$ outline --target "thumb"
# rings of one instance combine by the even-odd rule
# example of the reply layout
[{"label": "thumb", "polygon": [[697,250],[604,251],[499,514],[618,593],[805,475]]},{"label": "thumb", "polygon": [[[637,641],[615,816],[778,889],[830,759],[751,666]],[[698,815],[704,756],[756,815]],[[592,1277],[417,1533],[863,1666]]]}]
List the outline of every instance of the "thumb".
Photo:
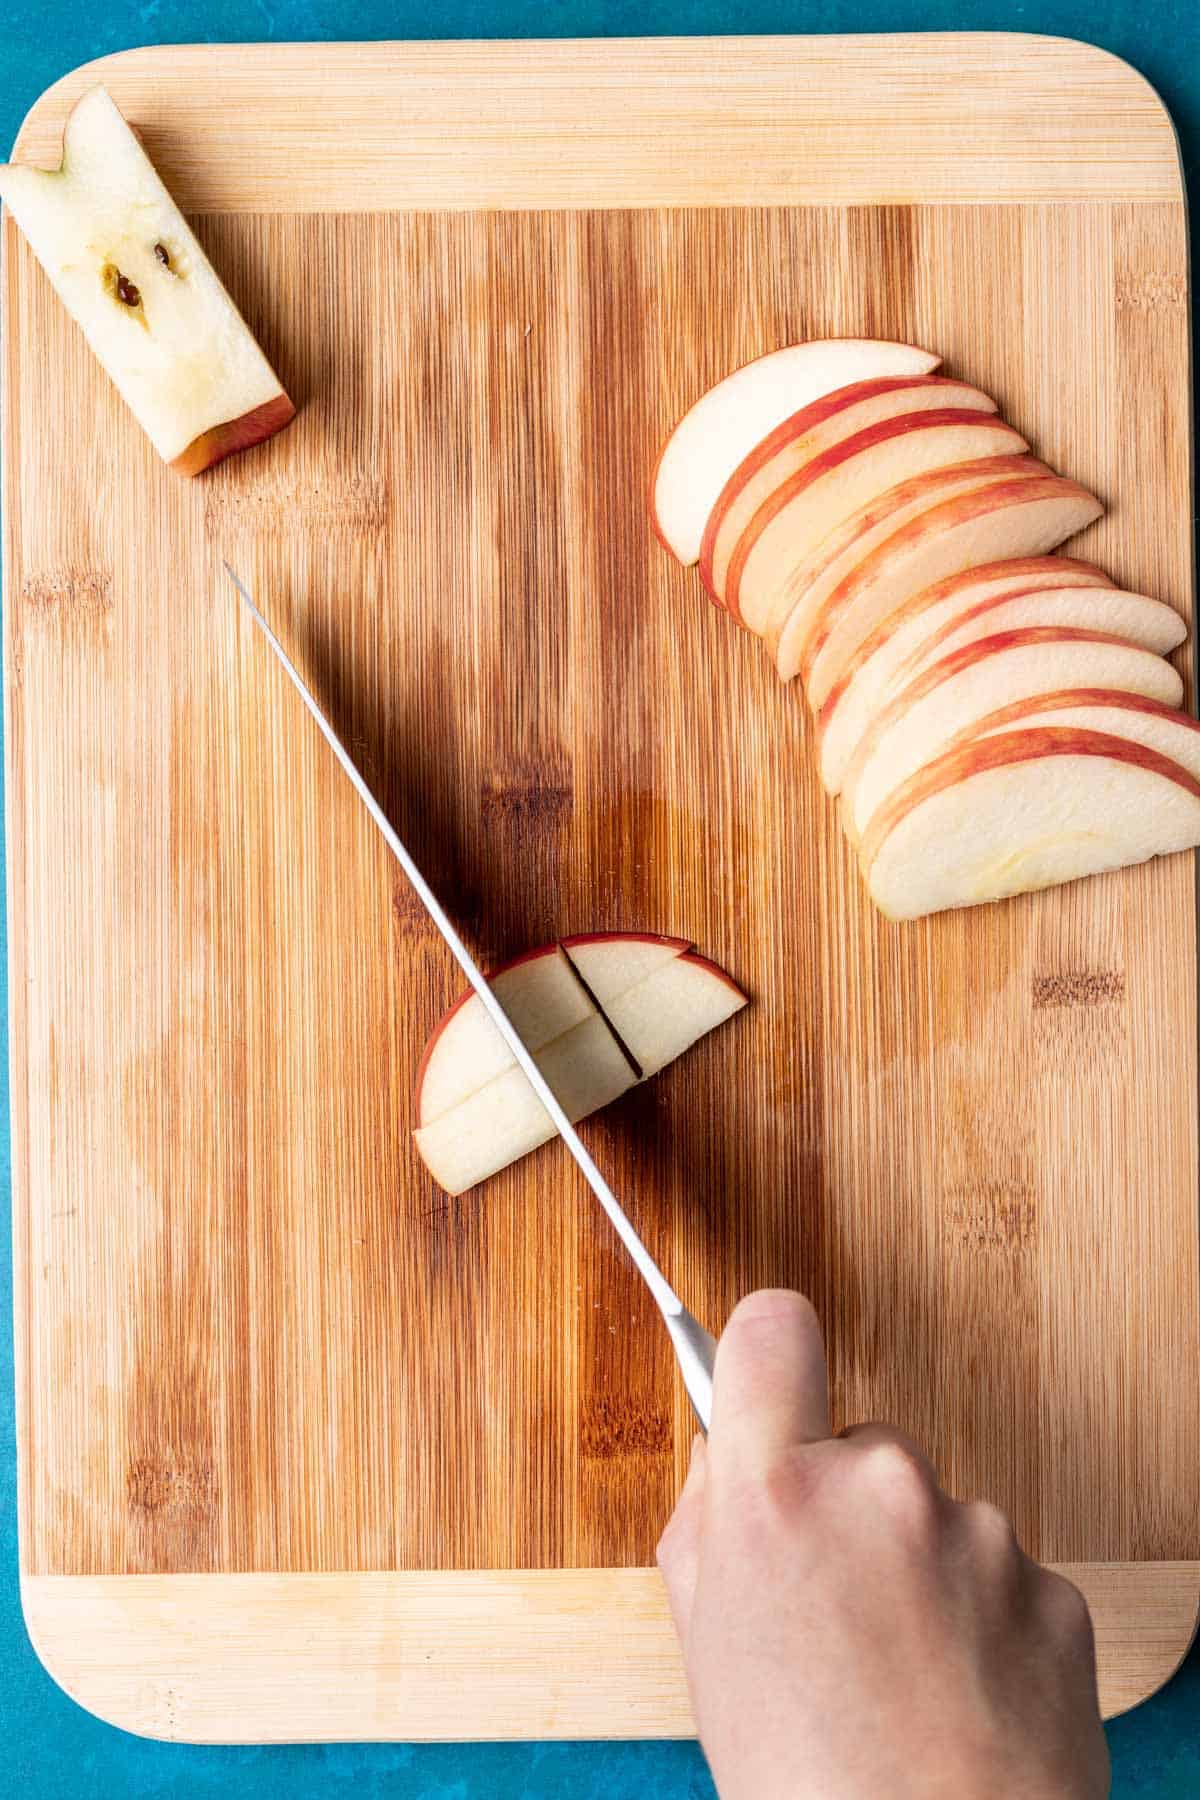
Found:
[{"label": "thumb", "polygon": [[768,1475],[788,1449],[829,1437],[828,1380],[821,1328],[810,1302],[798,1293],[781,1289],[760,1291],[745,1298],[733,1312],[720,1341],[716,1358],[708,1462],[715,1490],[729,1478],[741,1483]]},{"label": "thumb", "polygon": [[664,1581],[675,1626],[681,1642],[685,1642],[690,1623],[698,1571],[703,1492],[705,1480],[706,1458],[704,1440],[697,1435],[693,1443],[688,1474],[671,1519],[663,1533],[657,1549],[657,1558]]}]

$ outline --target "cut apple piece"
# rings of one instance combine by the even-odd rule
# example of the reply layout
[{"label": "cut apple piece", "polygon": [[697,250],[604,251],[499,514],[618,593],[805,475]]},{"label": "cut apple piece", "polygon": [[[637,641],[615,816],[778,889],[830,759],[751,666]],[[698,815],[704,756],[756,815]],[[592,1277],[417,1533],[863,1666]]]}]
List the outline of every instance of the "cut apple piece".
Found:
[{"label": "cut apple piece", "polygon": [[1001,480],[968,493],[955,495],[911,521],[874,549],[824,602],[806,634],[802,660],[789,661],[786,630],[779,651],[781,674],[801,669],[810,703],[817,712],[859,647],[887,613],[943,577],[1008,557],[1034,556],[1047,552],[1101,515],[1101,503],[1078,483],[1052,475],[1030,480]]},{"label": "cut apple piece", "polygon": [[825,702],[818,719],[818,749],[821,778],[830,792],[837,792],[859,742],[893,696],[926,667],[968,643],[1029,626],[1094,630],[1163,655],[1176,648],[1187,632],[1181,616],[1161,602],[1115,589],[1078,587],[1034,588],[1006,594],[1001,591],[951,614],[937,630],[924,635],[920,626],[928,622],[929,608],[879,642],[887,621],[869,639],[876,649],[862,663],[855,657],[853,678],[844,677]]},{"label": "cut apple piece", "polygon": [[724,486],[706,522],[699,558],[699,575],[716,601],[723,602],[727,570],[742,533],[763,505],[813,459],[828,452],[836,444],[897,417],[925,411],[952,409],[995,412],[995,404],[987,395],[965,383],[934,376],[910,376],[855,383],[826,396],[789,417],[741,462]]},{"label": "cut apple piece", "polygon": [[[640,1079],[625,1053],[627,1049],[647,1077],[746,1004],[744,995],[720,968],[688,950],[685,941],[642,934],[598,933],[564,940],[594,997],[603,998],[604,1012],[597,1012],[560,946],[546,946],[508,964],[495,984],[512,1021],[543,1034],[555,1020],[572,1017],[575,1009],[559,984],[559,957],[584,1006],[584,1017],[539,1046],[525,1038],[549,1084],[572,1121],[608,1104]],[[459,1193],[551,1138],[555,1128],[473,993],[449,1012],[433,1033],[418,1076],[416,1145],[434,1176],[450,1193]],[[497,1072],[495,1048],[486,1031],[454,1025],[473,1004],[509,1062]],[[439,1100],[455,1089],[464,1097],[435,1116],[429,1097]]]},{"label": "cut apple piece", "polygon": [[764,595],[771,594],[763,636],[777,661],[781,643],[789,650],[795,641],[803,645],[809,625],[826,599],[873,550],[904,526],[955,494],[964,494],[1001,480],[1044,478],[1054,473],[1036,458],[1024,455],[1012,457],[993,457],[923,473],[885,492],[826,535],[811,557],[795,567],[786,558],[782,567],[764,572]]},{"label": "cut apple piece", "polygon": [[1049,727],[1006,732],[973,741],[936,759],[897,790],[873,822],[861,856],[872,898],[884,913],[897,921],[996,900],[1194,847],[1200,842],[1200,784],[1186,769],[1154,749],[1100,732]]},{"label": "cut apple piece", "polygon": [[656,1073],[698,1039],[745,1006],[747,998],[724,971],[700,955],[690,951],[624,993],[605,1003],[605,1014],[647,1078]]},{"label": "cut apple piece", "polygon": [[[431,1174],[448,1193],[458,1195],[556,1136],[555,1127],[521,1070],[516,1065],[475,1090],[457,1106],[414,1132],[416,1146]],[[602,1017],[594,1012],[591,1017],[536,1053],[536,1062],[572,1123],[612,1102],[639,1080]]]},{"label": "cut apple piece", "polygon": [[1162,657],[1120,640],[1092,631],[1032,627],[996,635],[965,646],[934,663],[896,694],[860,746],[848,770],[842,792],[847,832],[855,843],[862,840],[874,816],[902,782],[937,756],[949,739],[1002,704],[1069,687],[1100,687],[1144,695],[1174,706],[1182,699],[1182,680]]},{"label": "cut apple piece", "polygon": [[628,990],[689,950],[689,942],[678,938],[650,934],[598,932],[563,939],[560,946],[600,1007],[605,1008]]},{"label": "cut apple piece", "polygon": [[792,569],[806,564],[829,533],[883,494],[928,471],[1021,454],[1028,447],[1020,434],[1000,419],[970,409],[950,408],[898,415],[840,441],[807,462],[762,503],[741,532],[728,565],[723,592],[724,604],[732,616],[752,631],[761,633],[770,615],[772,602]]},{"label": "cut apple piece", "polygon": [[[443,1018],[429,1038],[416,1079],[417,1114],[421,1125],[429,1124],[515,1064],[511,1051],[473,990],[468,990]],[[549,944],[525,953],[489,973],[488,981],[526,1046],[535,1053],[594,1014],[596,1010],[559,945]]]},{"label": "cut apple piece", "polygon": [[1037,729],[1044,726],[1103,732],[1155,750],[1181,766],[1195,779],[1200,782],[1200,724],[1193,717],[1160,701],[1111,689],[1071,689],[1026,699],[999,708],[947,742],[943,755],[977,738],[1017,729]]},{"label": "cut apple piece", "polygon": [[278,432],[294,415],[294,407],[135,136],[104,88],[93,88],[80,99],[67,119],[61,168],[53,172],[21,165],[0,166],[0,193],[70,314],[159,453],[174,469],[189,476]]},{"label": "cut apple piece", "polygon": [[940,358],[906,345],[862,339],[810,341],[768,353],[736,370],[702,395],[678,423],[663,447],[651,482],[650,514],[653,527],[662,544],[686,566],[697,562],[706,521],[725,485],[741,461],[786,418],[824,396],[852,383],[888,377],[927,374],[937,367]]}]

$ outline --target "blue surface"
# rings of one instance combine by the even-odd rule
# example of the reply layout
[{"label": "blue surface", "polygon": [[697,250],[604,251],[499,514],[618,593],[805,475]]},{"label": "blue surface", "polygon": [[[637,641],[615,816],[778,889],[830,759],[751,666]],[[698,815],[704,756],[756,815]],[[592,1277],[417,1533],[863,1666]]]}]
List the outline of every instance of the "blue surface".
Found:
[{"label": "blue surface", "polygon": [[[788,6],[781,0],[656,0],[643,8],[616,0],[460,0],[432,14],[408,0],[393,7],[369,0],[105,0],[98,14],[66,0],[9,0],[0,22],[0,146],[8,147],[28,106],[48,84],[77,64],[114,50],[156,42],[925,30],[1008,29],[1086,38],[1128,59],[1158,87],[1179,128],[1192,205],[1200,198],[1200,37],[1195,0],[1039,0],[1039,4],[934,4],[908,10],[885,0],[833,0]],[[210,1750],[145,1742],[100,1724],[66,1699],[42,1670],[25,1638],[18,1600],[11,1330],[4,1324],[0,1336],[0,1800],[20,1794],[35,1800],[174,1800],[253,1795],[259,1800],[386,1796],[395,1800],[712,1800],[713,1790],[699,1752],[691,1744],[371,1746]],[[1197,1652],[1167,1689],[1110,1729],[1115,1795],[1177,1800],[1200,1795],[1200,1657]],[[0,1190],[6,1214],[11,1184],[6,1056],[0,1090]],[[10,1321],[12,1277],[7,1224],[0,1221],[0,1317]],[[0,972],[0,997],[7,1020],[6,974]]]}]

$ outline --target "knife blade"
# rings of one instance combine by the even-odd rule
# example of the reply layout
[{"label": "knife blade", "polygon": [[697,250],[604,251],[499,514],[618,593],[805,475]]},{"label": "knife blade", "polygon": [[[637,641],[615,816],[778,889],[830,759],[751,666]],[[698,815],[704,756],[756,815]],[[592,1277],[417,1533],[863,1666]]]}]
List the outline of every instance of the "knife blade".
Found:
[{"label": "knife blade", "polygon": [[642,1240],[545,1079],[533,1057],[421,871],[386,816],[346,748],[239,576],[226,560],[224,568],[252,618],[338,760],[411,885],[515,1059],[641,1275],[667,1327],[683,1380],[702,1430],[708,1431],[711,1413],[715,1339],[682,1304]]}]

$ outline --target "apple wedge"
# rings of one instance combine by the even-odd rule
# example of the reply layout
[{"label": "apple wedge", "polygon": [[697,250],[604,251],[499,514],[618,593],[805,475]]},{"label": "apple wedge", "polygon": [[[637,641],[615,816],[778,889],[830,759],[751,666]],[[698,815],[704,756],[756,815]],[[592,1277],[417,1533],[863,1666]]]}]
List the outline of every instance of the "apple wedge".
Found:
[{"label": "apple wedge", "polygon": [[978,738],[1013,730],[1057,726],[1106,733],[1155,750],[1181,766],[1200,782],[1200,723],[1189,714],[1148,697],[1107,689],[1069,689],[1017,701],[998,709],[946,742],[942,755]]},{"label": "apple wedge", "polygon": [[[594,933],[528,950],[488,974],[489,983],[528,1048],[535,1054],[597,1013],[597,1001],[601,1007],[689,949],[688,941],[646,933]],[[418,1069],[415,1086],[417,1118],[422,1127],[434,1121],[504,1072],[516,1068],[515,1059],[473,990],[468,990],[447,1012],[431,1034]]]},{"label": "apple wedge", "polygon": [[1160,656],[1116,638],[1088,630],[1027,627],[969,643],[934,663],[896,694],[860,745],[846,773],[842,796],[847,831],[853,842],[862,842],[876,813],[906,779],[935,758],[950,738],[1004,704],[1069,687],[1106,688],[1144,695],[1177,706],[1184,692],[1179,674]]},{"label": "apple wedge", "polygon": [[295,408],[139,143],[105,89],[96,87],[80,98],[66,122],[61,168],[52,172],[21,165],[0,166],[0,198],[7,205],[73,319],[162,458],[181,474],[192,475],[273,435],[292,419]]},{"label": "apple wedge", "polygon": [[700,548],[699,575],[713,598],[722,604],[728,565],[742,533],[764,504],[809,463],[850,437],[895,418],[921,412],[951,409],[995,413],[995,403],[981,391],[965,383],[934,376],[910,376],[855,383],[835,391],[789,417],[745,457],[726,483],[707,520]]},{"label": "apple wedge", "polygon": [[760,635],[769,620],[773,600],[793,569],[806,564],[829,533],[882,495],[923,473],[998,457],[1018,456],[1028,448],[1025,439],[1002,420],[970,409],[952,408],[895,416],[838,443],[807,462],[762,503],[741,533],[727,567],[722,598],[732,617]]},{"label": "apple wedge", "polygon": [[864,339],[834,339],[808,342],[776,350],[745,364],[704,393],[676,425],[661,451],[651,482],[649,507],[652,526],[661,543],[685,566],[697,562],[706,521],[724,486],[741,461],[785,419],[824,396],[853,383],[881,378],[928,374],[941,359],[916,347]]},{"label": "apple wedge", "polygon": [[905,782],[876,816],[862,848],[862,861],[872,899],[889,918],[902,920],[999,899],[1194,847],[1200,842],[1200,782],[1182,766],[1153,748],[1105,733],[1057,727],[1005,731],[950,750]]},{"label": "apple wedge", "polygon": [[1051,474],[1034,480],[1000,480],[968,493],[953,496],[914,519],[877,546],[826,599],[804,635],[803,653],[785,630],[779,649],[780,674],[802,673],[810,704],[817,712],[857,650],[885,615],[925,588],[946,576],[1009,557],[1035,556],[1047,552],[1101,515],[1101,503],[1078,483]]},{"label": "apple wedge", "polygon": [[1030,454],[1011,457],[987,457],[974,462],[925,472],[885,492],[827,534],[808,561],[766,572],[764,588],[771,596],[763,636],[772,655],[777,660],[779,643],[802,637],[824,601],[873,550],[900,529],[955,494],[967,493],[1003,479],[1018,480],[1044,478],[1054,472]]},{"label": "apple wedge", "polygon": [[1030,626],[1085,629],[1101,632],[1165,656],[1186,636],[1186,623],[1172,608],[1150,598],[1110,588],[1068,587],[996,593],[952,614],[935,632],[921,634],[931,609],[925,608],[907,626],[880,638],[888,620],[867,641],[876,648],[862,661],[863,645],[851,668],[825,702],[818,717],[818,760],[822,780],[830,792],[838,792],[857,746],[890,699],[926,667],[967,643]]},{"label": "apple wedge", "polygon": [[[548,1042],[530,1046],[551,1087],[573,1121],[595,1111],[659,1069],[747,1003],[744,995],[723,971],[676,939],[636,934],[601,933],[566,939],[518,959],[501,972],[507,984],[501,996],[513,1022],[531,1020],[538,1034],[575,1012],[559,985],[556,957],[561,955],[586,1011],[582,1017]],[[473,994],[452,1009],[433,1034],[418,1076],[416,1145],[432,1174],[450,1193],[460,1193],[553,1137],[555,1129],[512,1058],[497,1072],[497,1056],[487,1034],[509,1053]],[[473,1005],[489,1032],[454,1025]],[[433,1105],[455,1088],[465,1097],[435,1115]]]}]

